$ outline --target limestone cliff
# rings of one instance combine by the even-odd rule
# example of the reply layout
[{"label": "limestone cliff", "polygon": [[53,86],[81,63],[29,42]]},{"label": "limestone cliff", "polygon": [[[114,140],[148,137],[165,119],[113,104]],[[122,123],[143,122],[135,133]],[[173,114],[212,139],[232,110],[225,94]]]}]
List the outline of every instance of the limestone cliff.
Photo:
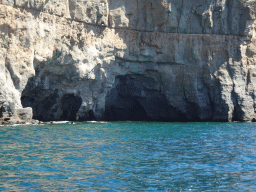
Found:
[{"label": "limestone cliff", "polygon": [[244,121],[256,119],[256,75],[255,2],[242,0],[84,0],[0,0],[0,121],[19,122],[30,121],[33,109],[33,118],[44,121],[55,120],[133,120],[176,121],[228,121],[237,120]]}]

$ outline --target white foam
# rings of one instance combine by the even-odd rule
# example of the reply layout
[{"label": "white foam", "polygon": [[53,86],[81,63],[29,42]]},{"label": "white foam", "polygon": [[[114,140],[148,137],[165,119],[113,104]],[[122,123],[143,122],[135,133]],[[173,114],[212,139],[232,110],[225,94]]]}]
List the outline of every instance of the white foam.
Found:
[{"label": "white foam", "polygon": [[87,121],[85,122],[92,123],[106,123],[108,122],[102,121]]}]

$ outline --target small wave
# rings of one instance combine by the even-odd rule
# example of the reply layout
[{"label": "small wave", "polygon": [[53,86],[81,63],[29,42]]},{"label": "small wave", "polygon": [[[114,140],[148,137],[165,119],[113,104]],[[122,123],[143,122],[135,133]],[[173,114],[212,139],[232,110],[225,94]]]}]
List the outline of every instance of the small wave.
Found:
[{"label": "small wave", "polygon": [[14,124],[10,125],[7,126],[17,126],[26,125],[24,124]]},{"label": "small wave", "polygon": [[85,122],[92,123],[106,123],[108,122],[102,121],[87,121]]},{"label": "small wave", "polygon": [[69,121],[54,121],[51,123],[56,124],[62,124],[69,123]]},{"label": "small wave", "polygon": [[52,121],[48,122],[41,122],[38,124],[66,124],[71,122],[69,121]]}]

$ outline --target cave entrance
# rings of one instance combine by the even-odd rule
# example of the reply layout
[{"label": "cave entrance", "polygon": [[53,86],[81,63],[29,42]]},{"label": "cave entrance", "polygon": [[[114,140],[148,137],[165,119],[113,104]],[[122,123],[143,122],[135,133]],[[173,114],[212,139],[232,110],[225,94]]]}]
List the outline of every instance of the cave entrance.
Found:
[{"label": "cave entrance", "polygon": [[166,98],[160,91],[160,83],[156,81],[152,78],[147,77],[143,75],[125,75],[116,77],[113,87],[106,98],[105,107],[105,119],[111,121],[166,121],[170,121],[170,113],[169,109],[170,107]]},{"label": "cave entrance", "polygon": [[[106,119],[112,121],[148,121],[151,119],[149,119],[145,110],[137,100],[137,99],[132,97],[126,96],[128,97],[124,97],[120,96],[122,97],[117,98],[116,103],[112,105],[107,105],[106,110]],[[112,96],[114,96],[110,94],[107,100],[108,103],[110,97]]]},{"label": "cave entrance", "polygon": [[82,104],[82,100],[81,97],[77,96],[76,96],[73,94],[65,94],[64,96],[63,94],[62,101],[61,99],[63,113],[62,118],[64,120],[72,121],[76,121],[76,115],[80,108]]}]

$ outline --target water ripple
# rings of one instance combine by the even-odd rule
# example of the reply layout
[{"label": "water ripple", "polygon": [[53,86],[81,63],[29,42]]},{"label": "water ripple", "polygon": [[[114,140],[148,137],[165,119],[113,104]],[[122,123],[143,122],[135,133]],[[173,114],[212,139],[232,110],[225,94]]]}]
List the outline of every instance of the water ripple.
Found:
[{"label": "water ripple", "polygon": [[251,123],[166,123],[124,122],[108,123],[86,122],[73,125],[65,124],[48,124],[36,126],[28,125],[24,126],[0,127],[0,191],[54,191],[58,190],[65,191],[173,191],[256,191],[256,135],[255,124]]}]

